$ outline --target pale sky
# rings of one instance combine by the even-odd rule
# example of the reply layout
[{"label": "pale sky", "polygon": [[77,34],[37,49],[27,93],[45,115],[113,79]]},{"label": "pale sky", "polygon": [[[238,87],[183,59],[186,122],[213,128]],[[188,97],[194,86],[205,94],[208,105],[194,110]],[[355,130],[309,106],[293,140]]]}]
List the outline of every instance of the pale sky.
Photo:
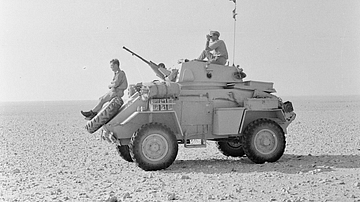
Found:
[{"label": "pale sky", "polygon": [[109,66],[109,61],[114,58],[120,59],[122,69],[126,72],[129,83],[146,82],[157,78],[147,65],[121,48],[125,46],[147,59],[157,63],[163,62],[168,67],[178,68],[177,61],[182,58],[193,59],[198,57],[205,45],[205,35],[211,30],[217,30],[221,33],[220,38],[225,41],[230,56],[229,61],[241,65],[248,77],[244,80],[266,81],[273,82],[278,96],[307,95],[360,95],[360,0],[237,0],[236,49],[234,58],[234,22],[232,17],[233,1],[225,0],[111,0],[104,1],[96,0],[0,0],[0,101],[90,100],[94,100],[106,93],[113,74]]}]

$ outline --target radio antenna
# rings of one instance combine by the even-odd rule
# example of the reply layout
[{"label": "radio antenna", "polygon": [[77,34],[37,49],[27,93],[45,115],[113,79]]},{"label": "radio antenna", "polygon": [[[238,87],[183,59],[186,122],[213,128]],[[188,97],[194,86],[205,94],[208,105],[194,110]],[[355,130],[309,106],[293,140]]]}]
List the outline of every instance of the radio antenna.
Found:
[{"label": "radio antenna", "polygon": [[232,10],[234,21],[234,29],[233,44],[233,66],[235,66],[235,58],[236,42],[235,44],[236,40],[236,14],[237,16],[236,9],[236,0],[229,0],[233,2],[234,2],[234,7],[235,5],[233,12]]}]

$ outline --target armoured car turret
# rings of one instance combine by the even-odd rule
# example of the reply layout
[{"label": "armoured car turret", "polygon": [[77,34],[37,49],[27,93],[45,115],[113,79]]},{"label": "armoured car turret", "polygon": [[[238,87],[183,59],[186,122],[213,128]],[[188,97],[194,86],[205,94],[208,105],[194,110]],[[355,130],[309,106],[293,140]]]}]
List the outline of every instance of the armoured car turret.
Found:
[{"label": "armoured car turret", "polygon": [[176,158],[179,144],[183,144],[187,148],[206,147],[206,141],[215,141],[219,150],[226,156],[239,157],[245,156],[255,163],[275,162],[283,155],[285,148],[285,137],[288,125],[296,118],[291,101],[284,102],[278,97],[272,94],[276,92],[271,82],[243,81],[245,74],[240,68],[233,66],[210,64],[205,61],[185,61],[180,64],[179,71],[170,71],[150,61],[146,60],[124,47],[128,51],[141,59],[149,65],[162,80],[132,85],[129,90],[130,96],[121,107],[122,102],[115,98],[104,111],[112,112],[102,124],[94,124],[92,120],[87,123],[86,127],[91,134],[100,128],[102,137],[115,145],[121,157],[130,162],[135,161],[139,167],[145,170],[157,170],[164,169],[170,166]]}]

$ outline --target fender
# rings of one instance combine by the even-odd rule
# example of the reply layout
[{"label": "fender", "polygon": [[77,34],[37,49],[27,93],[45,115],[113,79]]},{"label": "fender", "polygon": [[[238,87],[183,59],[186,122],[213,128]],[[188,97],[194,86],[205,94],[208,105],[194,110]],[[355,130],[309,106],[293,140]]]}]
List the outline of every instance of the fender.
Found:
[{"label": "fender", "polygon": [[[130,139],[135,132],[143,125],[149,123],[156,122],[164,124],[172,130],[176,136],[177,139],[179,140],[183,139],[183,134],[182,130],[180,126],[179,119],[174,111],[136,111],[127,118],[121,122],[116,122],[118,123],[111,122],[105,125],[104,128],[106,130],[113,133],[117,139]],[[121,130],[121,133],[117,132]]]},{"label": "fender", "polygon": [[271,110],[245,110],[245,112],[239,128],[239,133],[243,133],[248,124],[255,120],[260,118],[264,118],[272,120],[277,123],[281,127],[285,134],[287,133],[286,127],[290,124],[291,120],[290,122],[286,120],[283,111],[280,109],[275,109]]}]

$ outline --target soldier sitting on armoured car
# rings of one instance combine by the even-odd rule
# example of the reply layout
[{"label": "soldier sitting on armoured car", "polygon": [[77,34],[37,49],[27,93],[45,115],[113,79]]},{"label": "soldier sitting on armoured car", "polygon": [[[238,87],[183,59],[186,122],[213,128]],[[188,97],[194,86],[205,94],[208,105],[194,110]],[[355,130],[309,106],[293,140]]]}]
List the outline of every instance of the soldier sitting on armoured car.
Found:
[{"label": "soldier sitting on armoured car", "polygon": [[[228,57],[228,54],[225,43],[223,40],[219,40],[220,33],[217,31],[210,31],[210,35],[206,35],[206,40],[207,38],[205,49],[198,58],[197,60],[202,60],[206,58],[207,58],[210,63],[215,64],[225,65],[227,61]],[[210,44],[210,40],[211,38],[211,42]]]},{"label": "soldier sitting on armoured car", "polygon": [[120,62],[118,59],[114,59],[110,61],[110,67],[113,72],[114,72],[114,76],[113,79],[108,87],[109,91],[104,95],[99,98],[99,102],[98,103],[92,110],[88,111],[81,111],[81,114],[87,118],[89,120],[90,120],[96,116],[102,108],[104,104],[104,103],[108,102],[114,98],[115,97],[121,98],[124,94],[124,90],[126,90],[128,86],[128,84],[125,72],[120,69]]}]

